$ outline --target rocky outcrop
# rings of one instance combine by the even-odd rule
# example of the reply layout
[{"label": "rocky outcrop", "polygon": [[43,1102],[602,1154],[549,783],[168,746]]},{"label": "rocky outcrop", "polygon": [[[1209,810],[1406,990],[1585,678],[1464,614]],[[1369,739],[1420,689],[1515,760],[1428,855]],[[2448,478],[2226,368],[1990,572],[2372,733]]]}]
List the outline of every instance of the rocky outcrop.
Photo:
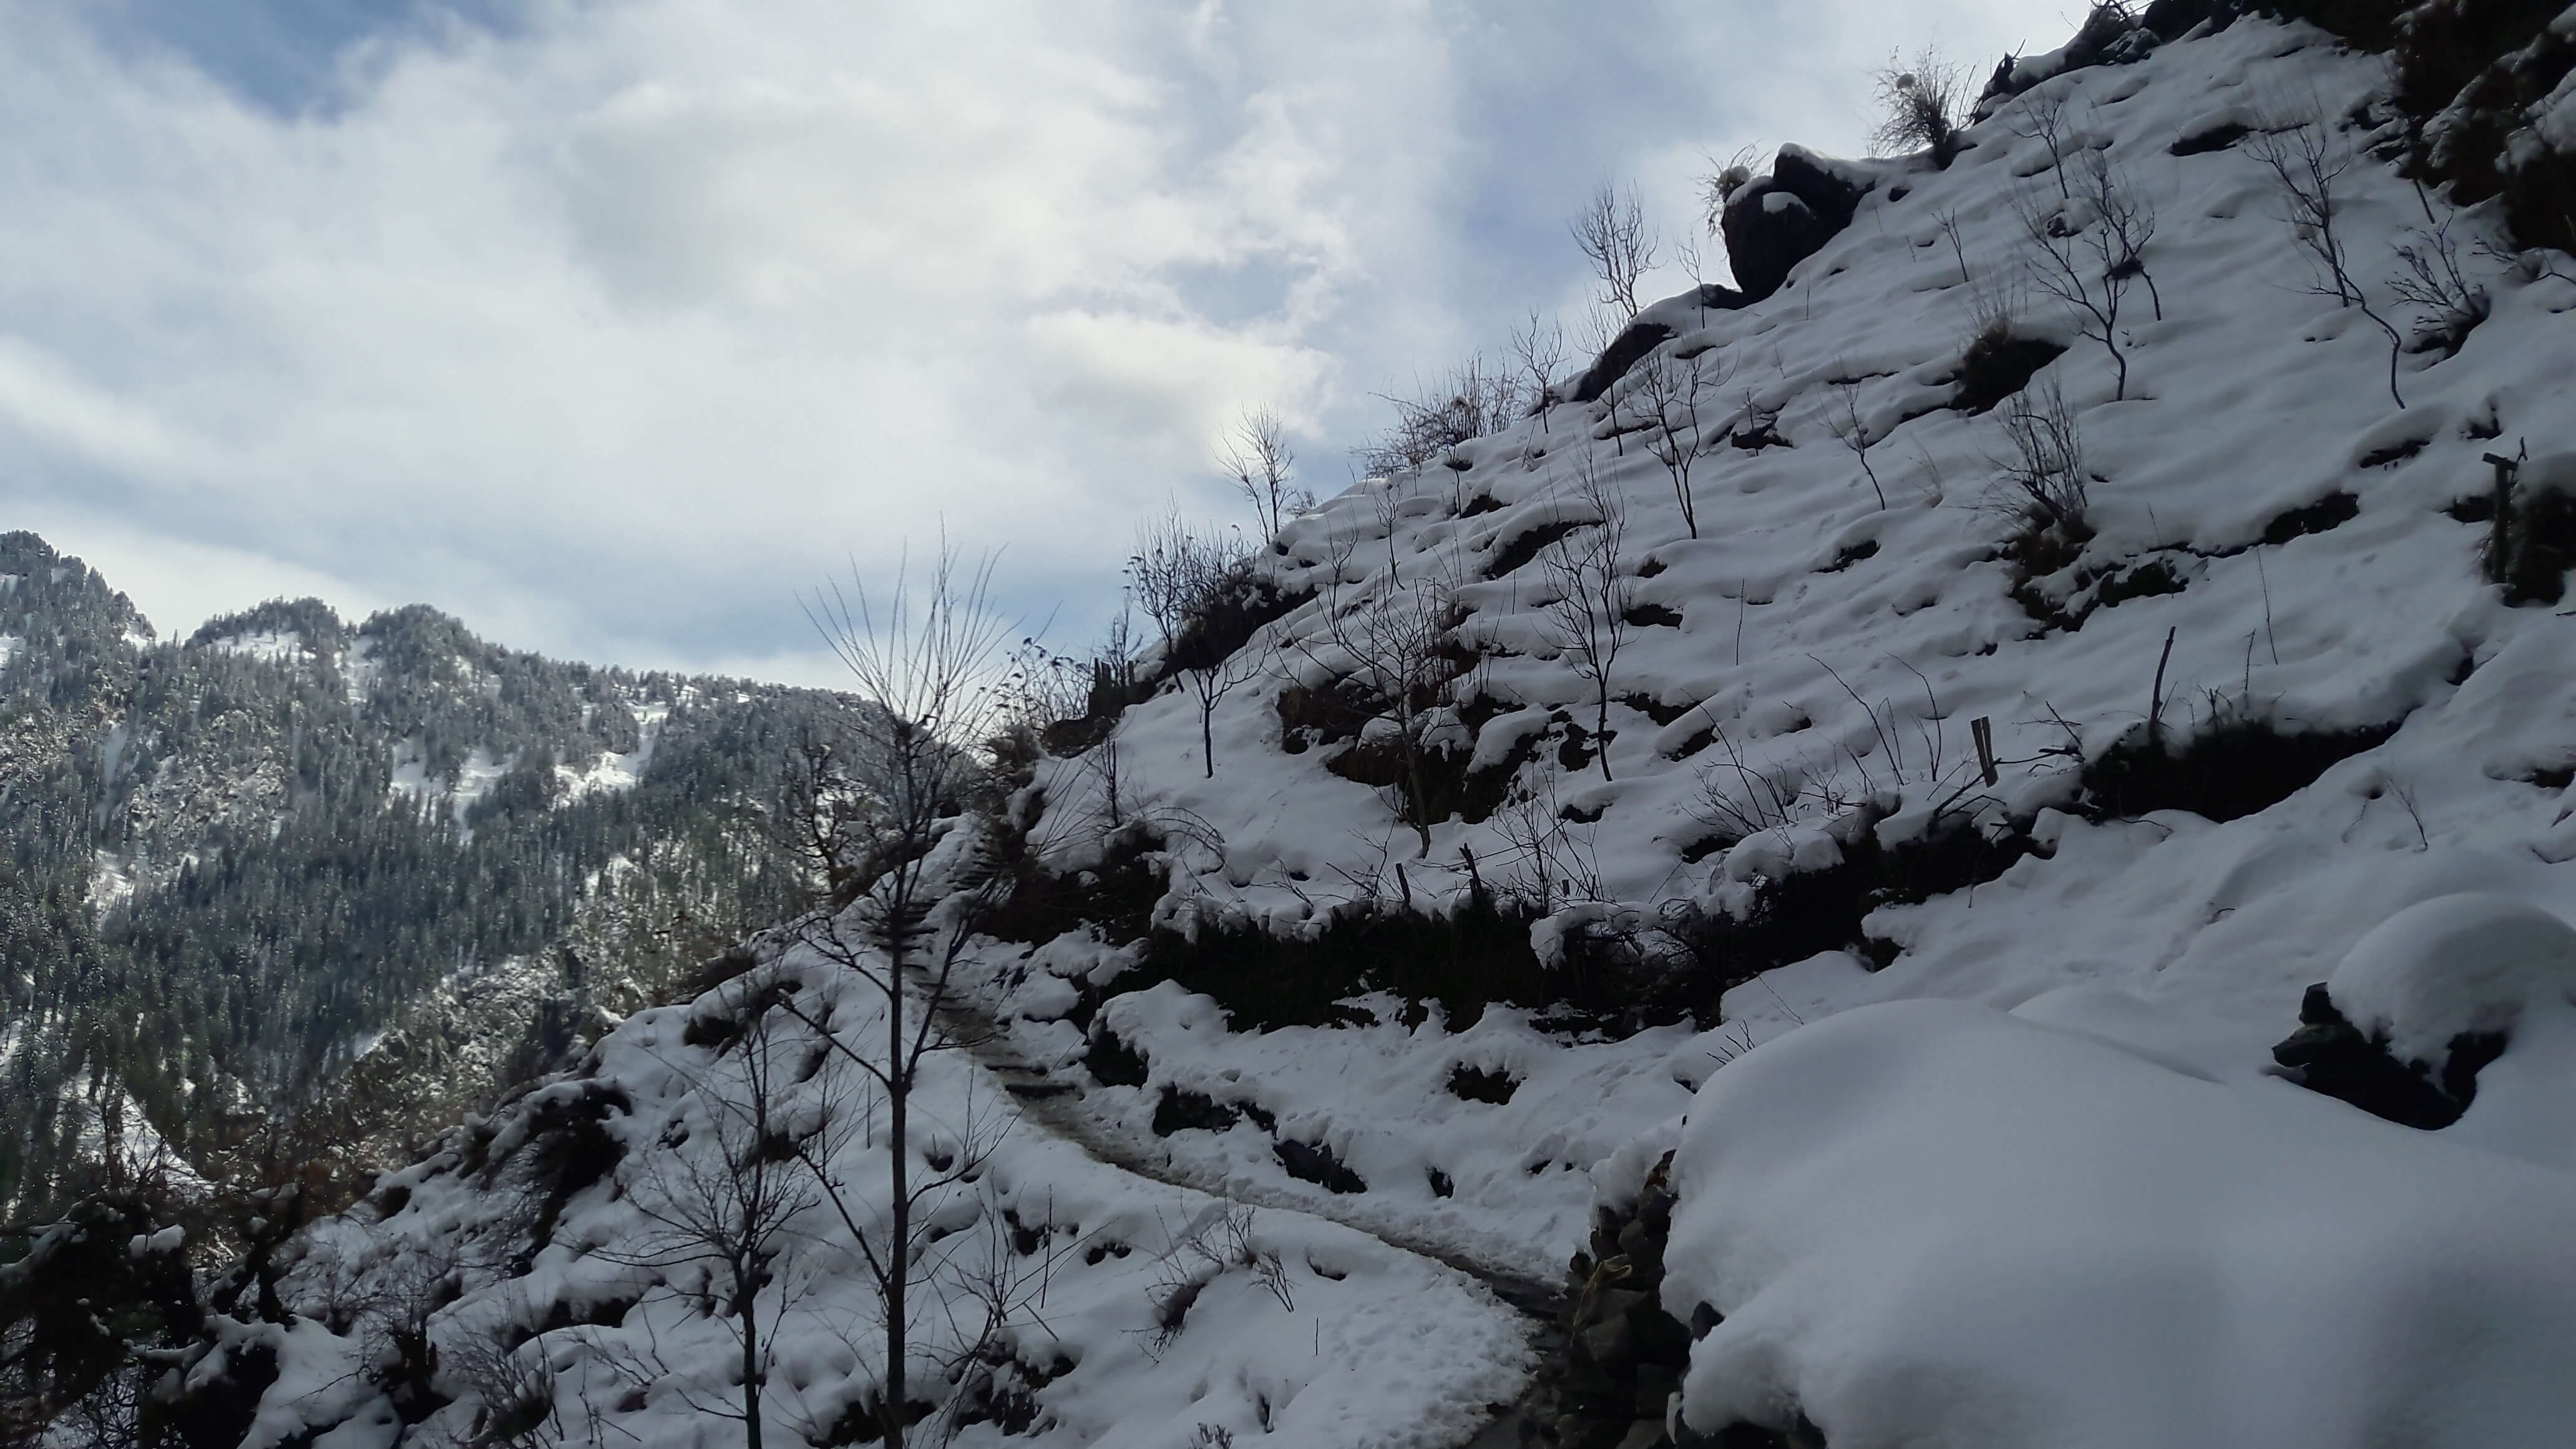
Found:
[{"label": "rocky outcrop", "polygon": [[1736,280],[1746,301],[1759,301],[1777,290],[1795,264],[1816,252],[1849,223],[1872,182],[1863,171],[1821,158],[1801,147],[1790,144],[1779,149],[1770,174],[1741,186],[1724,206],[1720,226]]},{"label": "rocky outcrop", "polygon": [[2274,1057],[2290,1080],[2395,1123],[2430,1130],[2447,1127],[2460,1118],[2474,1098],[2477,1072],[2501,1054],[2508,1040],[2499,1032],[2464,1033],[2452,1039],[2438,1077],[2422,1062],[2399,1062],[2384,1035],[2366,1036],[2336,1007],[2324,982],[2309,987],[2300,1010],[2301,1027],[2274,1048]]},{"label": "rocky outcrop", "polygon": [[1575,1254],[1569,1265],[1570,1303],[1557,1356],[1542,1366],[1542,1441],[1570,1449],[1822,1449],[1822,1437],[1802,1419],[1785,1433],[1743,1423],[1700,1434],[1680,1421],[1676,1400],[1693,1342],[1720,1322],[1716,1311],[1703,1305],[1687,1327],[1664,1310],[1659,1296],[1676,1197],[1669,1184],[1670,1152],[1648,1174],[1632,1205],[1599,1205],[1588,1250]]}]

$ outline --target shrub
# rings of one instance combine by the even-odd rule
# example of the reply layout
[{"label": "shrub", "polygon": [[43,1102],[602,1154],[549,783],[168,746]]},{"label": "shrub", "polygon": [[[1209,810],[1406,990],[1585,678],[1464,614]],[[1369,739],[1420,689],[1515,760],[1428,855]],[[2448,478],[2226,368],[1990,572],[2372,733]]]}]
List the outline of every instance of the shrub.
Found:
[{"label": "shrub", "polygon": [[1872,145],[1887,154],[1928,148],[1937,167],[1947,167],[1961,148],[1959,129],[1968,98],[1964,70],[1929,46],[1916,52],[1909,64],[1892,52],[1888,64],[1875,73],[1876,97],[1881,115],[1871,138]]}]

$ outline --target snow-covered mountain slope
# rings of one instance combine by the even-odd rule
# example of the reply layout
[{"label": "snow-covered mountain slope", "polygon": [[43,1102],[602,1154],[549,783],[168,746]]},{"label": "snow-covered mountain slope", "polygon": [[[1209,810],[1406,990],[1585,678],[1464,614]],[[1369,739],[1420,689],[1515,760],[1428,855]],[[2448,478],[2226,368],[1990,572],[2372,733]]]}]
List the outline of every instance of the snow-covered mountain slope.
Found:
[{"label": "snow-covered mountain slope", "polygon": [[317,600],[274,601],[164,643],[104,578],[29,533],[0,539],[0,808],[15,874],[0,886],[28,946],[0,969],[0,1014],[19,1040],[0,1088],[0,1214],[39,1210],[95,1163],[105,1101],[126,1101],[158,1140],[196,1161],[272,1129],[378,1164],[402,1139],[488,1099],[518,1062],[551,1060],[592,1008],[621,1012],[733,937],[795,909],[794,867],[757,818],[778,803],[789,743],[845,716],[847,697],[725,680],[592,668],[496,647],[428,608],[394,609],[349,626]]},{"label": "snow-covered mountain slope", "polygon": [[[885,1101],[807,1023],[832,1021],[832,1039],[863,1051],[884,1031],[882,1001],[854,974],[799,946],[685,1005],[639,1012],[603,1041],[579,1077],[538,1088],[497,1118],[452,1132],[419,1164],[380,1179],[366,1205],[309,1233],[278,1293],[300,1322],[227,1327],[223,1355],[272,1365],[240,1442],[269,1445],[327,1429],[321,1443],[474,1442],[534,1391],[544,1398],[506,1434],[544,1431],[545,1441],[696,1445],[742,1404],[745,1321],[767,1432],[813,1444],[870,1442],[884,1307],[845,1223],[884,1252]],[[993,1075],[961,1053],[933,1055],[910,1102],[909,1157],[920,1190],[913,1370],[930,1431],[966,1444],[1208,1446],[1225,1438],[1328,1449],[1460,1443],[1518,1386],[1530,1356],[1517,1316],[1459,1273],[1305,1214],[1245,1208],[1122,1173],[1025,1124]],[[749,1315],[731,1309],[727,1265],[710,1241],[765,1212],[763,1288]],[[447,1358],[401,1371],[402,1333],[434,1330]]]},{"label": "snow-covered mountain slope", "polygon": [[[2576,262],[2504,248],[2493,207],[2455,214],[2391,169],[2384,65],[2305,26],[2249,18],[2118,48],[2119,64],[2032,64],[1946,166],[1785,156],[1747,208],[1793,214],[1785,172],[1842,192],[1851,220],[1767,295],[1672,298],[1542,415],[1331,500],[1285,529],[1222,648],[1174,649],[1162,690],[1068,730],[1000,824],[960,824],[941,849],[1014,865],[1017,894],[985,913],[950,902],[971,1054],[936,1058],[900,1159],[935,1177],[966,1158],[977,1103],[1014,1130],[943,1207],[923,1353],[981,1336],[979,1310],[1040,1273],[1046,1300],[922,1392],[974,1444],[1457,1444],[1515,1393],[1539,1436],[1584,1445],[2555,1444],[2569,1422],[2576,1091],[2576,621],[2556,608],[2576,531]],[[237,1304],[186,1381],[213,1443],[720,1442],[749,1390],[773,1436],[868,1443],[882,1309],[860,1246],[885,1218],[891,1122],[843,1064],[884,1030],[855,962],[769,939],[690,1004],[631,1016],[584,1057],[308,1234],[266,1317]],[[735,1305],[683,1203],[803,1162],[767,1286]],[[1533,1391],[1519,1324],[1456,1271],[1573,1278],[1568,1332]],[[2403,247],[2458,268],[2459,318],[2409,308]],[[2295,226],[2284,176],[2330,187],[2331,228]]]},{"label": "snow-covered mountain slope", "polygon": [[[1056,765],[1045,796],[1072,865],[1121,868],[1096,842],[1115,777],[1119,814],[1158,826],[1170,885],[1154,920],[1200,954],[1099,929],[993,955],[989,989],[1027,1052],[1101,1078],[1081,1110],[1162,1148],[1192,1178],[1532,1266],[1582,1247],[1595,1165],[1617,1199],[1674,1139],[1667,1124],[1751,1045],[1868,1004],[1934,996],[2009,1011],[2273,1107],[2272,1047],[2301,1026],[2303,998],[2371,928],[2413,903],[2477,889],[2576,919],[2568,774],[2576,759],[2576,623],[2554,605],[2561,559],[2535,587],[2489,580],[2491,454],[2515,460],[2515,547],[2543,548],[2576,467],[2576,266],[2498,245],[2491,210],[2453,213],[2374,156],[2402,130],[2379,95],[2385,65],[2305,26],[2244,19],[2121,65],[2075,69],[2002,104],[1950,167],[1816,165],[1867,189],[1849,225],[1762,302],[1727,311],[1677,297],[1641,317],[1670,335],[1598,399],[1465,445],[1421,474],[1368,482],[1290,526],[1267,575],[1297,606],[1246,645],[1269,662],[1212,710],[1180,686],[1128,708],[1105,750]],[[1408,1008],[1403,974],[1353,943],[1377,906],[1471,912],[1481,892],[1547,911],[1532,935],[1551,987],[1490,956],[1488,993],[1538,1008],[1625,962],[1650,995],[1701,1008],[1677,1027]],[[1693,1399],[1699,1426],[1811,1416],[1831,1443],[1898,1442],[1903,1425],[1865,1418],[1870,1376],[1979,1368],[1894,1335],[1861,1357],[1774,1362],[1764,1401]],[[1622,512],[1629,629],[1609,670],[1605,771],[1584,653],[1550,605],[1601,528],[1600,491]],[[2097,307],[2101,269],[2082,270],[2102,179],[2154,224],[2112,328],[2050,294],[2048,246],[2062,241]],[[1435,613],[1463,670],[1397,710],[1382,691],[1337,723],[1314,700],[1403,644],[1367,619]],[[2022,463],[2009,420],[2043,425],[2052,388],[2081,451],[2082,526],[2049,538],[2001,477]],[[1341,950],[1365,1025],[1300,1024],[1242,977],[1296,965],[1248,929]],[[2318,139],[2346,274],[2406,348],[2336,296],[2264,151],[2298,164],[2301,135]],[[2439,231],[2488,309],[2451,352],[2392,283]],[[2019,399],[1972,411],[1971,341],[1998,319],[2044,363]],[[1651,393],[1666,362],[1698,369],[1687,519]],[[2344,1117],[2354,1159],[2413,1174],[2420,1134],[2318,1099],[2290,1120]],[[1454,786],[1417,839],[1391,758],[1408,726]],[[1663,1298],[1685,1320],[1699,1292],[1728,1312],[1767,1269],[1709,1260]],[[2365,1355],[2339,1359],[2302,1402],[2364,1423]],[[2487,1331],[2565,1351],[2564,1318],[2485,1317],[2478,1289],[2453,1306]],[[2405,1231],[2477,1238],[2472,1191],[2424,1207]],[[2259,1437],[2252,1390],[2193,1410],[2218,1438]],[[2555,1035],[2534,1031],[2503,1058],[2564,1087]],[[1925,1442],[2014,1443],[2022,1430],[1957,1421]],[[2566,1211],[2564,1187],[2533,1180],[2529,1222]],[[2179,1419],[2120,1438],[2039,1441],[2185,1443]],[[2285,1231],[2277,1198],[2226,1230]],[[2038,1333],[2072,1304],[2027,1300]]]}]

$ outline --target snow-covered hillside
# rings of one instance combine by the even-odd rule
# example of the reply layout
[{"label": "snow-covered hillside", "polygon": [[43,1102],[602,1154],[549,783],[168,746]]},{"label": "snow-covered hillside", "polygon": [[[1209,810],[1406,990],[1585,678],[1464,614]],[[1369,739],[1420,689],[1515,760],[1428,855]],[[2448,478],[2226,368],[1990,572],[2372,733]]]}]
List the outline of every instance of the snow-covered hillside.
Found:
[{"label": "snow-covered hillside", "polygon": [[[1793,150],[1741,196],[1749,214],[1852,213],[1774,292],[1670,298],[1539,415],[1313,509],[1258,561],[1253,626],[1039,761],[1001,823],[957,823],[942,861],[1007,861],[1017,894],[935,916],[965,989],[899,1151],[933,1179],[1009,1132],[927,1212],[917,1385],[961,1443],[1461,1445],[1477,1432],[1597,1446],[2555,1445],[2576,1425],[2576,1176],[2576,611],[2557,608],[2576,526],[2576,262],[2506,246],[2497,206],[2461,210],[2398,174],[2387,65],[2307,25],[2248,18],[2025,63],[1950,161],[1835,162]],[[736,957],[696,1001],[629,1016],[567,1073],[463,1128],[281,1255],[280,1313],[236,1312],[187,1379],[225,1443],[726,1442],[749,1393],[775,1442],[875,1443],[883,1301],[869,1274],[893,1125],[850,1065],[885,1028],[856,963],[812,947],[812,923]],[[741,1304],[684,1229],[687,1196],[803,1162],[770,1277]],[[1568,1280],[1559,1342],[1489,1289]]]}]

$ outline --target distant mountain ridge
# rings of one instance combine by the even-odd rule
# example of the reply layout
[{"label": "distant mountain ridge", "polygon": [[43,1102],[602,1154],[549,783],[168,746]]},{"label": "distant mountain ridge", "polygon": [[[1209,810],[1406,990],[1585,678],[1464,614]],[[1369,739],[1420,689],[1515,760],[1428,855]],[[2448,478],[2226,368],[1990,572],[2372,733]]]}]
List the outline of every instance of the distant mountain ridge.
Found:
[{"label": "distant mountain ridge", "polygon": [[491,644],[427,605],[382,611],[352,626],[319,600],[269,601],[167,642],[102,575],[27,531],[0,535],[0,815],[10,843],[0,882],[0,941],[0,1217],[139,1142],[165,1141],[196,1166],[300,1130],[354,1145],[468,1105],[513,1058],[561,1050],[580,1015],[629,1006],[664,976],[783,912],[800,896],[794,868],[767,828],[799,738],[835,732],[854,701],[831,692],[561,662]]}]

